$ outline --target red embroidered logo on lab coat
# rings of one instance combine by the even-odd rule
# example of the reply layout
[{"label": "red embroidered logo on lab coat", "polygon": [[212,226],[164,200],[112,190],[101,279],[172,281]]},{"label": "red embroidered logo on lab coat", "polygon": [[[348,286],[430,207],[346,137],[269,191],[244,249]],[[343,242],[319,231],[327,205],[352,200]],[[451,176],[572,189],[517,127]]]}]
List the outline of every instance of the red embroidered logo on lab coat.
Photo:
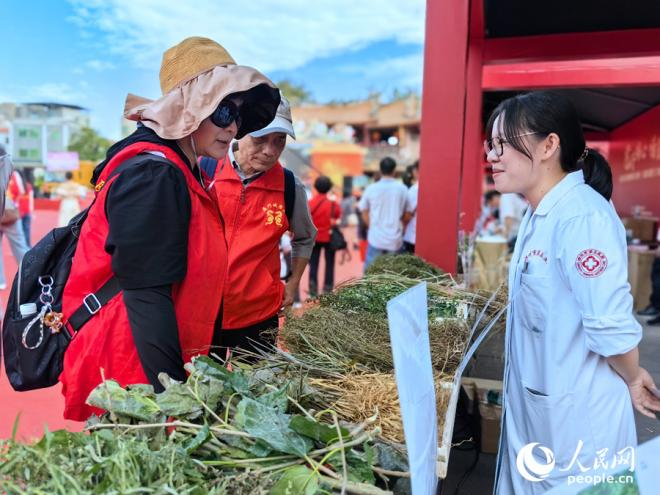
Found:
[{"label": "red embroidered logo on lab coat", "polygon": [[529,252],[525,257],[525,261],[526,263],[530,261],[532,257],[537,257],[544,261],[547,265],[547,257],[543,251],[538,249],[534,249]]},{"label": "red embroidered logo on lab coat", "polygon": [[605,270],[608,264],[607,256],[601,251],[594,249],[586,249],[578,254],[575,264],[578,271],[583,277],[592,278],[601,275]]}]

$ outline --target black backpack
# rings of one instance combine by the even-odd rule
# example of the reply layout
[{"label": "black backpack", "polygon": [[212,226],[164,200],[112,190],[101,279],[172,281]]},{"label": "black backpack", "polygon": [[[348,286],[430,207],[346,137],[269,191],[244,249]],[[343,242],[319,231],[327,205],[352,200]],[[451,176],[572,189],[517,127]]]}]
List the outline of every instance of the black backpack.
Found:
[{"label": "black backpack", "polygon": [[[331,226],[330,231],[330,238],[328,244],[328,248],[333,251],[340,251],[348,249],[348,244],[341,230],[338,226]],[[321,205],[325,203],[328,199],[327,198],[317,203],[317,204],[313,210],[309,213],[312,215],[316,212]],[[335,203],[331,201],[331,206],[330,215],[331,223],[334,216],[334,211]]]},{"label": "black backpack", "polygon": [[[92,204],[73,218],[67,226],[53,229],[31,249],[24,256],[16,274],[9,297],[2,328],[2,343],[6,372],[14,391],[24,391],[48,387],[56,384],[62,370],[64,354],[73,335],[111,299],[121,291],[116,277],[113,277],[94,293],[88,294],[69,318],[66,326],[62,324],[61,318],[63,290],[69,276],[81,229],[95,200]],[[137,155],[121,163],[110,175],[110,179],[128,167],[145,159],[145,155]],[[173,163],[161,157],[149,154],[148,159]]]},{"label": "black backpack", "polygon": [[[295,201],[295,177],[293,172],[283,167],[284,175],[284,193],[285,213],[290,224],[293,213]],[[205,172],[208,177],[212,179],[214,178],[218,163],[218,160],[207,157],[202,157],[199,164],[201,169]]]}]

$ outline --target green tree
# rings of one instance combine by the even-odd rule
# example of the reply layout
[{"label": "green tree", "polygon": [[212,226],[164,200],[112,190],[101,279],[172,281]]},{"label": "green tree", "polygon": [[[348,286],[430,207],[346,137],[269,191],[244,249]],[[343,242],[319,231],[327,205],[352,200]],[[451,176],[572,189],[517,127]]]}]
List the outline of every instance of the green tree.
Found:
[{"label": "green tree", "polygon": [[411,88],[403,89],[395,88],[392,93],[390,101],[395,101],[408,98],[413,95],[419,96],[419,93],[415,90]]},{"label": "green tree", "polygon": [[313,101],[310,92],[301,84],[296,84],[288,80],[283,80],[277,83],[277,85],[287,99],[294,105]]},{"label": "green tree", "polygon": [[89,127],[83,127],[78,132],[73,135],[68,148],[69,151],[76,151],[79,155],[79,159],[84,160],[99,161],[105,158],[108,148],[112,145],[112,141],[101,136],[93,129]]}]

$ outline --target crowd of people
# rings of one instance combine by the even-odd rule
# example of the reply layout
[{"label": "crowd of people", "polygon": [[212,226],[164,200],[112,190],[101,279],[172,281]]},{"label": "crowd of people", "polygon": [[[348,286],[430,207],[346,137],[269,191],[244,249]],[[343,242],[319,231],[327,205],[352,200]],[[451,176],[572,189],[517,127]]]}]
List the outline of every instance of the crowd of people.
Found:
[{"label": "crowd of people", "polygon": [[[12,254],[19,265],[23,257],[32,246],[32,223],[34,212],[34,202],[35,198],[34,187],[21,170],[13,168],[13,164],[6,189],[4,203],[4,212],[0,221],[0,290],[7,289],[7,283],[2,252],[3,247],[2,238],[6,236]],[[88,189],[72,180],[73,176],[71,172],[65,172],[65,181],[52,191],[51,197],[60,200],[58,223],[60,227],[67,225],[72,218],[81,211],[80,200],[85,198],[88,193]],[[0,144],[0,156],[9,156],[4,147]]]}]

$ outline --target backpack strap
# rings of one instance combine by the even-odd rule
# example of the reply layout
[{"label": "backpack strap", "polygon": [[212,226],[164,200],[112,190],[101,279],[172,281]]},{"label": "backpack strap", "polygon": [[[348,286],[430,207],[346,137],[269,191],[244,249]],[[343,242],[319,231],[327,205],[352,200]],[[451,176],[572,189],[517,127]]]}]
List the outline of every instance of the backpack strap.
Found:
[{"label": "backpack strap", "polygon": [[71,316],[68,320],[69,326],[74,333],[80,330],[85,323],[114,297],[118,294],[121,290],[117,277],[113,276],[98,290],[94,293],[87,294],[83,299],[83,303]]},{"label": "backpack strap", "polygon": [[[322,199],[310,212],[310,215],[313,215],[320,207],[322,205],[326,202],[328,201],[326,196],[326,198]],[[332,210],[331,213],[332,215]]]},{"label": "backpack strap", "polygon": [[293,172],[283,167],[284,175],[284,191],[285,213],[290,224],[294,209],[296,192],[295,177]]},{"label": "backpack strap", "polygon": [[210,179],[213,179],[218,165],[218,160],[213,159],[205,156],[200,159],[199,165],[202,170],[203,170]]},{"label": "backpack strap", "polygon": [[[81,329],[96,313],[121,291],[118,279],[113,275],[103,286],[94,293],[87,294],[83,299],[81,306],[77,308],[68,319],[68,324],[71,330],[75,333]],[[171,161],[159,155],[148,153],[143,153],[134,156],[124,161],[111,172],[106,182],[118,175],[124,170],[129,167],[143,161],[149,160],[161,162],[173,165]],[[85,220],[89,211],[96,200],[96,196],[91,205],[86,209],[78,222],[79,225]]]}]

